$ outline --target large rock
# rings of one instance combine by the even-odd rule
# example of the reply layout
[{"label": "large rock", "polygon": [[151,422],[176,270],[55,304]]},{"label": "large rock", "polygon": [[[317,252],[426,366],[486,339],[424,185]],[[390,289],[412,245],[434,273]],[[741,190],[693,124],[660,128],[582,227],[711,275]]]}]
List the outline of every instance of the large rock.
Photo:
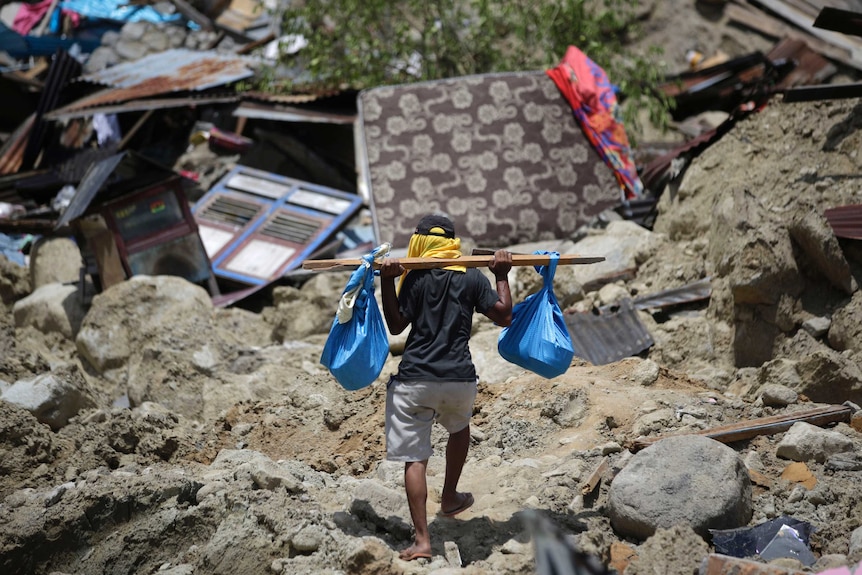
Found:
[{"label": "large rock", "polygon": [[41,238],[34,242],[31,253],[30,264],[31,285],[34,290],[45,285],[55,283],[78,283],[83,262],[80,250],[75,242],[71,238],[55,237],[53,238]]},{"label": "large rock", "polygon": [[271,338],[278,342],[297,340],[316,334],[327,334],[331,327],[343,291],[350,277],[350,273],[320,273],[313,276],[299,288],[287,286],[273,288],[273,307],[265,311],[266,321],[273,325]]},{"label": "large rock", "polygon": [[114,286],[95,296],[86,317],[76,338],[78,352],[99,372],[104,372],[124,365],[132,354],[140,354],[152,340],[160,341],[167,350],[181,350],[193,345],[208,333],[211,328],[212,302],[206,290],[179,277],[173,276],[146,276],[138,275]]},{"label": "large rock", "polygon": [[855,448],[854,443],[851,439],[837,431],[828,430],[803,422],[797,422],[792,425],[777,446],[776,453],[779,457],[796,461],[810,461],[825,462],[829,456],[837,453],[852,452]]},{"label": "large rock", "polygon": [[0,253],[0,302],[8,305],[13,303],[30,293],[31,289],[28,269],[11,261]]},{"label": "large rock", "polygon": [[59,333],[69,339],[73,339],[79,330],[86,312],[78,290],[75,285],[54,283],[41,286],[29,295],[14,303],[13,312],[16,327],[31,326],[44,334]]},{"label": "large rock", "polygon": [[616,276],[636,268],[641,254],[651,249],[657,243],[662,241],[663,236],[654,233],[628,220],[610,222],[608,226],[602,233],[588,236],[574,244],[569,252],[587,256],[603,256],[605,261],[593,264],[580,266],[566,266],[573,268],[568,272],[558,272],[563,277],[570,274],[581,285],[588,285],[602,278]]},{"label": "large rock", "polygon": [[394,490],[369,480],[360,480],[353,487],[353,498],[350,505],[350,513],[359,520],[394,536],[405,538],[410,536],[411,527],[406,521],[410,516],[406,498],[402,490]]},{"label": "large rock", "polygon": [[834,312],[828,334],[829,345],[839,351],[847,350],[862,351],[862,322],[859,321],[862,316],[862,289],[854,294],[851,300]]},{"label": "large rock", "polygon": [[801,358],[797,364],[796,369],[804,383],[800,391],[813,401],[827,403],[842,403],[847,400],[858,404],[862,403],[862,368],[849,357],[824,346]]},{"label": "large rock", "polygon": [[805,266],[807,270],[812,267],[825,277],[829,283],[848,294],[852,294],[858,287],[851,273],[850,267],[842,252],[841,247],[829,223],[820,211],[811,209],[793,219],[788,228],[792,238],[800,246],[810,262],[813,266]]},{"label": "large rock", "polygon": [[644,540],[660,529],[688,523],[701,537],[707,537],[710,529],[722,529],[739,527],[747,524],[752,514],[751,485],[744,463],[733,449],[717,441],[698,435],[665,438],[634,455],[626,466],[612,481],[609,493],[609,514],[613,528],[622,535]]},{"label": "large rock", "polygon": [[18,381],[0,395],[0,399],[28,410],[42,423],[49,425],[52,429],[57,430],[61,428],[82,409],[96,406],[96,402],[85,381],[75,369],[61,369],[54,373],[43,374],[31,379]]},{"label": "large rock", "polygon": [[709,259],[712,263],[718,276],[729,278],[735,305],[746,304],[774,305],[778,303],[780,296],[785,293],[797,296],[801,293],[803,285],[793,254],[793,249],[788,232],[756,199],[753,193],[742,188],[716,197],[713,207],[712,224],[709,235]]}]

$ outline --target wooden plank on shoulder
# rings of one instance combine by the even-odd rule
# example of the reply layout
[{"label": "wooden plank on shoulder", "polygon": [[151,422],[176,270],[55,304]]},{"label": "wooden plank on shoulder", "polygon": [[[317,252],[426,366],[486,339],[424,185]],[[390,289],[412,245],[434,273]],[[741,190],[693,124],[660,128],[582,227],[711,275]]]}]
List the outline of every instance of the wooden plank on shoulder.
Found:
[{"label": "wooden plank on shoulder", "polygon": [[[458,265],[466,267],[487,267],[492,258],[488,256],[463,256],[459,258],[430,258],[426,257],[398,258],[401,265],[407,270],[420,269],[430,269]],[[302,265],[303,269],[321,271],[332,270],[342,268],[357,267],[362,264],[363,260],[359,258],[348,258],[346,259],[305,260]],[[547,265],[551,257],[547,255],[525,254],[512,254],[512,266],[528,266]],[[572,254],[561,254],[558,258],[557,265],[580,265],[596,263],[606,260],[603,256],[583,256]],[[374,264],[375,269],[379,269],[380,264]]]}]

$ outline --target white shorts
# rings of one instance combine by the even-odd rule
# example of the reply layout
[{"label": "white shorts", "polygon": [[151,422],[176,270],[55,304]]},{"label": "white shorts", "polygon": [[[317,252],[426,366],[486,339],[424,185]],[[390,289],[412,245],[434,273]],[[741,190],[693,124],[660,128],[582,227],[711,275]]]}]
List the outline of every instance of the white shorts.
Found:
[{"label": "white shorts", "polygon": [[435,421],[441,424],[450,434],[459,432],[468,426],[477,392],[477,382],[419,382],[403,383],[392,377],[387,385],[385,428],[387,459],[391,461],[413,462],[427,460],[433,453],[431,438],[431,429]]}]

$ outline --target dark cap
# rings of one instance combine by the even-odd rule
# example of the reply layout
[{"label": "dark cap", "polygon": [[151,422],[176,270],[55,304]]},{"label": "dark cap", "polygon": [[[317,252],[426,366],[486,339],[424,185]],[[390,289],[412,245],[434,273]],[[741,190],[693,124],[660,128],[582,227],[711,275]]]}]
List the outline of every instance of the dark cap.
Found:
[{"label": "dark cap", "polygon": [[415,233],[423,235],[429,235],[445,237],[450,239],[455,238],[455,232],[454,225],[448,217],[441,215],[427,215],[420,220],[416,228]]}]

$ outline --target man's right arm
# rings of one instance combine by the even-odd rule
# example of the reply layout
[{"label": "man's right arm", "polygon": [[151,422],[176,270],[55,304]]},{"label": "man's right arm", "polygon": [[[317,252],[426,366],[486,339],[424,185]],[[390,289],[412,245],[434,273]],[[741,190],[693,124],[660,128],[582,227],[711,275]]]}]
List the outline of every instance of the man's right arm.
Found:
[{"label": "man's right arm", "polygon": [[490,271],[494,274],[496,281],[496,289],[498,296],[498,301],[483,314],[503,328],[511,325],[512,315],[512,302],[508,280],[508,273],[511,269],[512,265],[512,260],[511,253],[506,250],[497,250],[489,265]]},{"label": "man's right arm", "polygon": [[404,269],[398,260],[388,258],[384,260],[380,270],[381,288],[381,296],[384,315],[389,331],[392,335],[398,335],[408,326],[410,322],[401,312],[396,292],[395,283],[395,279],[399,277],[404,273]]}]

